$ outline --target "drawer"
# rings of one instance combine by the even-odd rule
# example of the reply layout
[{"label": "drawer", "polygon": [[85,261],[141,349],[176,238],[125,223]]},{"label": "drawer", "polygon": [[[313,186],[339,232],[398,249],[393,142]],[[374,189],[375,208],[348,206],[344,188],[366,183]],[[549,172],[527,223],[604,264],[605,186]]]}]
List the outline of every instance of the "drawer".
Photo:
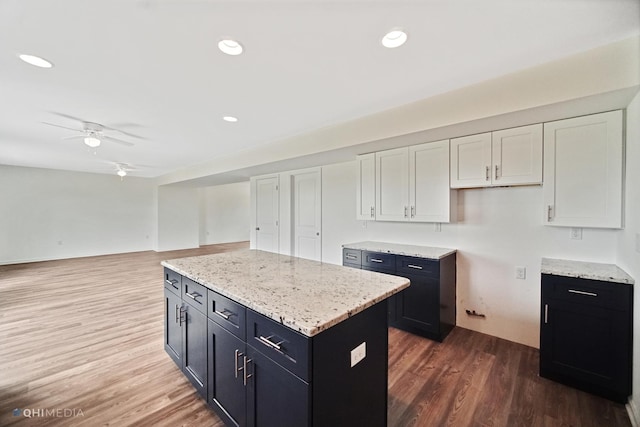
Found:
[{"label": "drawer", "polygon": [[207,317],[234,335],[244,341],[246,336],[246,308],[242,305],[220,294],[209,289],[207,295]]},{"label": "drawer", "polygon": [[186,277],[182,277],[182,286],[183,290],[182,297],[183,301],[191,305],[203,313],[206,314],[207,288],[200,284]]},{"label": "drawer", "polygon": [[384,253],[364,251],[362,253],[362,267],[368,267],[367,270],[384,272],[389,273],[394,273],[396,268],[396,255]]},{"label": "drawer", "polygon": [[361,267],[362,263],[362,251],[354,249],[343,248],[343,265],[347,265],[357,267]]},{"label": "drawer", "polygon": [[402,276],[403,273],[417,275],[421,275],[433,277],[439,276],[439,261],[421,258],[404,256],[396,256],[396,274]]},{"label": "drawer", "polygon": [[311,339],[287,327],[249,309],[247,309],[247,344],[251,346],[269,358],[305,381],[309,381],[310,377],[310,347]]},{"label": "drawer", "polygon": [[171,291],[178,296],[181,296],[181,282],[182,276],[170,269],[166,268],[164,270],[164,284],[165,288]]},{"label": "drawer", "polygon": [[624,284],[594,280],[542,274],[542,295],[543,301],[550,299],[560,300],[584,305],[588,305],[623,310],[630,310],[632,299],[632,286]]}]

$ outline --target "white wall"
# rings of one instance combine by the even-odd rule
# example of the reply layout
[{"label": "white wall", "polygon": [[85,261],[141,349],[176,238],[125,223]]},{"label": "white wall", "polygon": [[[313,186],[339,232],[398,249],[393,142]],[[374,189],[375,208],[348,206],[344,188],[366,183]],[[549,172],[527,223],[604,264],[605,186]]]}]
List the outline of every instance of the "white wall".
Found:
[{"label": "white wall", "polygon": [[[640,245],[640,113],[640,92],[628,106],[627,113],[626,155],[625,222],[625,228],[618,233],[617,264],[635,279],[636,286],[640,284],[640,248],[636,248],[636,244]],[[634,294],[634,337],[633,390],[633,395],[630,403],[635,419],[640,422],[640,316],[639,312],[640,306],[640,291],[636,288]]]},{"label": "white wall", "polygon": [[157,242],[156,251],[162,251],[195,248],[199,247],[199,200],[197,188],[174,186],[160,186],[157,190]]},{"label": "white wall", "polygon": [[5,264],[148,250],[152,248],[155,233],[153,195],[155,180],[127,176],[122,182],[118,176],[0,165],[0,264]]},{"label": "white wall", "polygon": [[200,204],[200,245],[234,242],[249,240],[250,232],[250,188],[249,181],[238,183],[199,188]]}]

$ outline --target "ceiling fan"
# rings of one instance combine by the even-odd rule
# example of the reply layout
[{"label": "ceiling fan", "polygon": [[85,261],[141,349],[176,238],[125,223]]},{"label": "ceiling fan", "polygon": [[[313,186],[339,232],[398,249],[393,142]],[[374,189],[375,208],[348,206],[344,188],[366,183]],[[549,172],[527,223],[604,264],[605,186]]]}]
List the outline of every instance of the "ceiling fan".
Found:
[{"label": "ceiling fan", "polygon": [[92,148],[96,148],[100,146],[103,141],[107,142],[111,142],[126,146],[133,146],[133,143],[116,138],[107,134],[107,132],[116,132],[134,138],[143,139],[143,137],[112,127],[93,122],[88,121],[68,115],[54,112],[53,114],[79,122],[81,124],[81,128],[74,128],[53,123],[45,122],[41,122],[44,124],[69,130],[79,133],[79,135],[75,135],[62,138],[63,140],[78,139],[82,139],[86,145]]}]

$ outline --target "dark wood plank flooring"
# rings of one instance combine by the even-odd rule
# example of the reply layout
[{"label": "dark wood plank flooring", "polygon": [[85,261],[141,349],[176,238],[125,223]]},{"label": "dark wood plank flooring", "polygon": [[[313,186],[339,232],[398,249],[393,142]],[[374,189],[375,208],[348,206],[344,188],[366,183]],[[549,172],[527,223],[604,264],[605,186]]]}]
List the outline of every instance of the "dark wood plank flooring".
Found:
[{"label": "dark wood plank flooring", "polygon": [[[236,244],[213,245],[191,250],[158,253],[144,252],[5,266],[0,266],[0,426],[222,426],[221,421],[208,408],[163,350],[163,308],[161,260],[245,248],[249,245],[243,242]],[[538,377],[538,350],[461,328],[456,328],[442,345],[392,328],[389,332],[389,426],[631,426],[623,406]],[[30,418],[23,416],[26,409],[37,415]],[[13,409],[22,409],[23,415],[13,416]]]}]

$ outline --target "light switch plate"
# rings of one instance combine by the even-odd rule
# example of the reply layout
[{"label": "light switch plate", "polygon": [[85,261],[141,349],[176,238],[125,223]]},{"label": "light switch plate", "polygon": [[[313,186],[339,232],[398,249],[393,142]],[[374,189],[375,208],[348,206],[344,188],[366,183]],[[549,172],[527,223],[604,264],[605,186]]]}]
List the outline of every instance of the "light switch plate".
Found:
[{"label": "light switch plate", "polygon": [[522,280],[526,279],[526,267],[522,266],[518,266],[517,268],[516,266],[516,279],[522,279]]},{"label": "light switch plate", "polygon": [[363,342],[351,351],[351,367],[353,367],[361,361],[366,357],[366,342]]},{"label": "light switch plate", "polygon": [[570,238],[576,240],[582,240],[582,228],[571,228],[570,234]]}]

